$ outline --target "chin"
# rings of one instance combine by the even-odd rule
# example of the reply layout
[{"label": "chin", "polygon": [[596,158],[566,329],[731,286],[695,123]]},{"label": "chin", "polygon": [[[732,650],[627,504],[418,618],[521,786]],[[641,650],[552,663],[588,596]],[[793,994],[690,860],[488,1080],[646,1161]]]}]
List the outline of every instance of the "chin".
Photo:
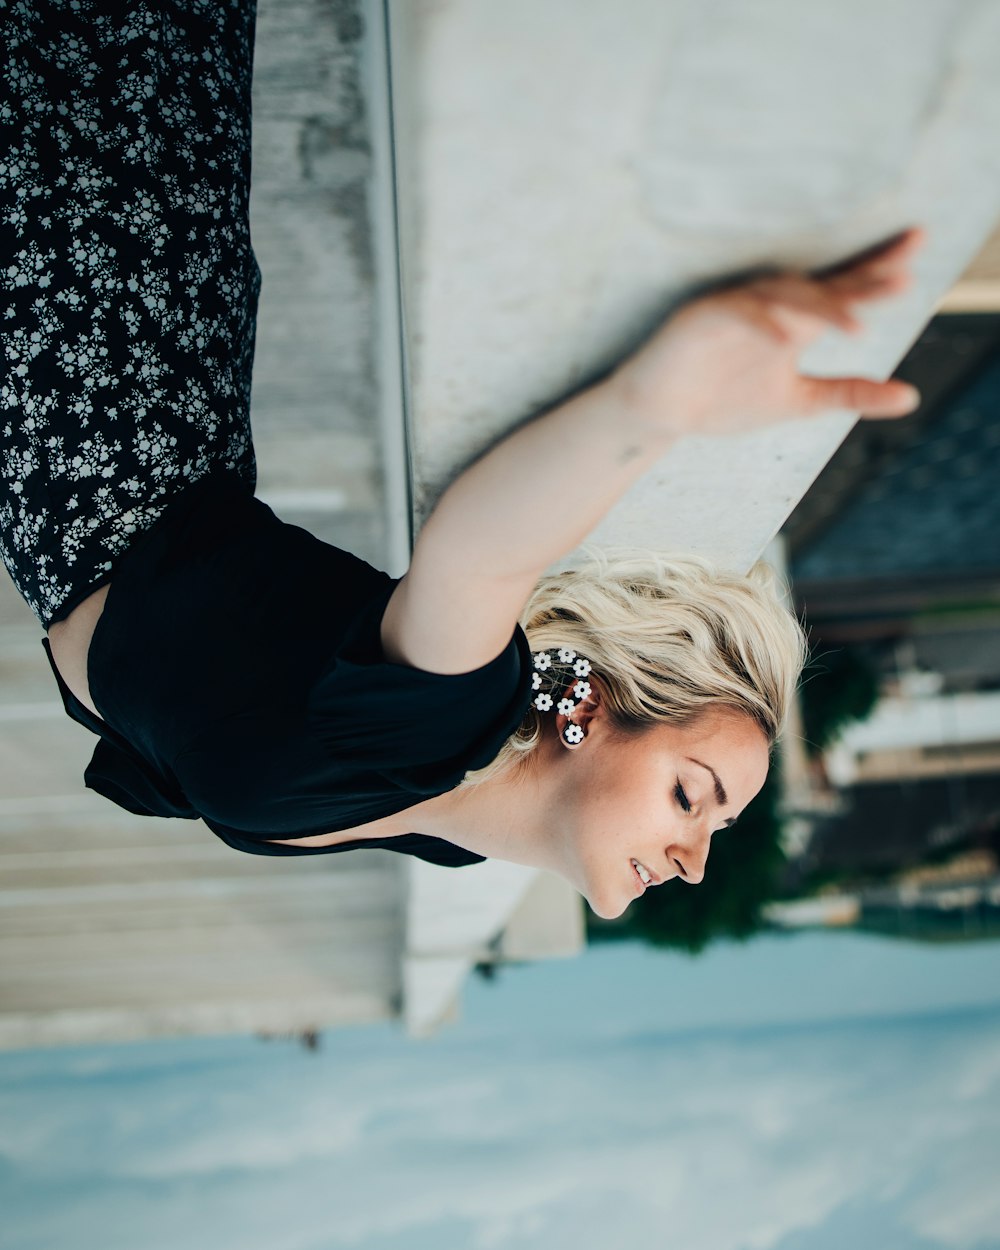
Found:
[{"label": "chin", "polygon": [[632,900],[616,901],[609,899],[602,899],[598,897],[586,896],[589,906],[600,919],[607,920],[614,920],[623,915]]}]

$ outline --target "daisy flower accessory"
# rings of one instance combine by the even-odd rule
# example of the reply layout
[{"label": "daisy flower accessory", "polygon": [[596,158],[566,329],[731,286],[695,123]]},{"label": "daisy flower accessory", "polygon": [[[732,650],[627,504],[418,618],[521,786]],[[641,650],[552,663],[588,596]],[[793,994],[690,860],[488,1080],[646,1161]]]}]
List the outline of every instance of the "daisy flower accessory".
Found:
[{"label": "daisy flower accessory", "polygon": [[[541,713],[554,709],[563,717],[571,717],[579,703],[591,695],[591,684],[587,679],[592,671],[592,662],[569,647],[557,647],[533,653],[532,689],[534,696],[531,704]],[[570,747],[579,745],[585,737],[583,728],[571,721],[564,729],[562,735],[564,742]]]}]

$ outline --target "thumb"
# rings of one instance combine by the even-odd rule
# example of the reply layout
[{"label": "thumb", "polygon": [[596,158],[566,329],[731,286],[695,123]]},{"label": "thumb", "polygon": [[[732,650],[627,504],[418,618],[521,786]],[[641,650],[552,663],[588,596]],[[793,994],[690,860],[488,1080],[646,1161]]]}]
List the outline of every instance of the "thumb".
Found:
[{"label": "thumb", "polygon": [[873,417],[903,416],[916,410],[921,401],[920,393],[915,387],[898,380],[880,381],[862,377],[827,378],[803,375],[801,379],[806,388],[806,398],[810,411],[817,412],[833,409],[845,409]]}]

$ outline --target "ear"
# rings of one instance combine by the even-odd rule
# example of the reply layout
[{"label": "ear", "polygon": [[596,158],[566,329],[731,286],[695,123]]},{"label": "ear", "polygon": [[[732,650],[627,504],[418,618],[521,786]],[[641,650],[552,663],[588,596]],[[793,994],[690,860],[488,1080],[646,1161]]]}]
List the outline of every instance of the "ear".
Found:
[{"label": "ear", "polygon": [[[573,698],[573,683],[566,686],[557,700],[569,699],[577,704],[570,716],[558,712],[555,717],[555,728],[561,744],[571,750],[583,745],[589,732],[595,721],[603,720],[604,708],[600,687],[591,676],[589,680],[590,693],[586,698],[578,702]],[[563,733],[570,723],[578,726],[583,730],[584,738],[581,742],[574,744],[568,743]]]}]

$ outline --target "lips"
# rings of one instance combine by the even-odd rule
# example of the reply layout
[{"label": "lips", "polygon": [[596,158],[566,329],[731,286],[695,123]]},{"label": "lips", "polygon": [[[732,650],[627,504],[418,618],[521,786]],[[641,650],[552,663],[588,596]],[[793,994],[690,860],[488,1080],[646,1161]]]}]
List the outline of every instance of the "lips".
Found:
[{"label": "lips", "polygon": [[[643,864],[641,860],[631,859],[629,863],[631,867],[632,873],[645,891],[646,885],[660,885],[662,880],[661,876],[657,876],[646,864]],[[642,863],[642,871],[638,868]]]}]

